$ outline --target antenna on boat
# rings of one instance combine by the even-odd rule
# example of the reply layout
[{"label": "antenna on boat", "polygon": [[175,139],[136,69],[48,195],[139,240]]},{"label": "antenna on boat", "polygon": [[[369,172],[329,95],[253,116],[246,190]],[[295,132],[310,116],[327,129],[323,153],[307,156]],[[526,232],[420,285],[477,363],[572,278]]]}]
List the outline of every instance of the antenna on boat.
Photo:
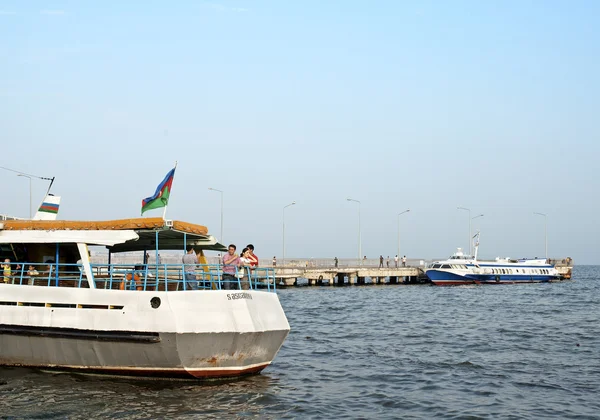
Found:
[{"label": "antenna on boat", "polygon": [[5,167],[0,166],[0,169],[16,173],[23,176],[40,179],[41,180],[46,180],[50,181],[50,186],[49,184],[48,190],[46,194],[49,194],[50,190],[55,179],[55,177],[50,178],[46,177],[37,176],[37,175],[30,174]]},{"label": "antenna on boat", "polygon": [[479,244],[480,231],[478,231],[472,238],[474,245],[475,252],[474,255],[474,261],[478,260],[477,259],[478,250]]},{"label": "antenna on boat", "polygon": [[55,177],[49,178],[44,177],[40,177],[40,179],[45,180],[49,180],[50,182],[46,195],[48,195],[55,179]]}]

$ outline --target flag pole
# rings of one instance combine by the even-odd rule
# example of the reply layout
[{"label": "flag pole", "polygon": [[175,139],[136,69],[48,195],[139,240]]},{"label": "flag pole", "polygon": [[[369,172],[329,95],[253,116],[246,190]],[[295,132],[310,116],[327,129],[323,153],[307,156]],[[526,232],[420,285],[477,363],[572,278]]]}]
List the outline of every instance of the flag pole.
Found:
[{"label": "flag pole", "polygon": [[[164,207],[163,214],[162,218],[164,219],[162,220],[166,220],[166,213],[168,205],[168,202],[167,202]],[[176,169],[177,165],[177,161],[175,161],[174,171]],[[170,195],[171,191],[169,191],[169,201],[170,199]],[[174,172],[173,174],[173,181],[174,179]]]}]

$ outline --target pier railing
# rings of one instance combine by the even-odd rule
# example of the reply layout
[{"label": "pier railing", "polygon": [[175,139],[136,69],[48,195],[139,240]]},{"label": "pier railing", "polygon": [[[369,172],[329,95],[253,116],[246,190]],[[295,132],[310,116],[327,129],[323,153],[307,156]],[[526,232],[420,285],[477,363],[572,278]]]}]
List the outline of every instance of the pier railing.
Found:
[{"label": "pier railing", "polygon": [[[223,272],[223,266],[219,264],[194,264],[195,270],[191,271],[189,266],[181,264],[90,264],[93,278],[97,289],[148,291],[223,290],[245,290],[266,289],[271,292],[276,290],[275,272],[274,268],[258,267],[226,267],[228,272]],[[81,264],[55,263],[26,263],[2,263],[1,269],[2,283],[9,284],[40,286],[89,288],[85,270]]]}]

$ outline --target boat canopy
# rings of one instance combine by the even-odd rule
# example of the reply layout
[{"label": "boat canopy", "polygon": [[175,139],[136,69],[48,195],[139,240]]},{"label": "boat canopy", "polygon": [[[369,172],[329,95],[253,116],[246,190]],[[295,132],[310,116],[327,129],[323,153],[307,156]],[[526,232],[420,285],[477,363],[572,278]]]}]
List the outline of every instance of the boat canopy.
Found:
[{"label": "boat canopy", "polygon": [[51,221],[13,220],[0,222],[0,243],[84,243],[98,245],[105,245],[111,252],[142,251],[153,249],[165,250],[170,249],[181,249],[188,245],[206,250],[227,251],[226,247],[218,242],[214,237],[208,234],[208,230],[205,226],[179,221],[164,220],[160,218],[136,218],[107,221]]},{"label": "boat canopy", "polygon": [[83,243],[91,245],[97,245],[110,247],[118,244],[137,240],[138,236],[133,230],[109,231],[51,230],[50,231],[36,230],[24,230],[4,231],[0,230],[0,244],[37,244],[66,243]]}]

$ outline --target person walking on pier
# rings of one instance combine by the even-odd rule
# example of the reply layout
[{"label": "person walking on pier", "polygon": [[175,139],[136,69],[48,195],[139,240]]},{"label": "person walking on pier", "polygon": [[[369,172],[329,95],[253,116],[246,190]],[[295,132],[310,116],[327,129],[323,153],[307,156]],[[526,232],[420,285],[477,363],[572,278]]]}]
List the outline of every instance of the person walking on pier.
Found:
[{"label": "person walking on pier", "polygon": [[405,267],[406,267],[406,256],[403,256],[402,261],[402,266]]},{"label": "person walking on pier", "polygon": [[380,255],[379,262],[379,268],[383,268],[383,261],[384,259],[382,255]]},{"label": "person walking on pier", "polygon": [[398,263],[399,259],[397,254],[394,258],[395,268],[398,268]]}]

